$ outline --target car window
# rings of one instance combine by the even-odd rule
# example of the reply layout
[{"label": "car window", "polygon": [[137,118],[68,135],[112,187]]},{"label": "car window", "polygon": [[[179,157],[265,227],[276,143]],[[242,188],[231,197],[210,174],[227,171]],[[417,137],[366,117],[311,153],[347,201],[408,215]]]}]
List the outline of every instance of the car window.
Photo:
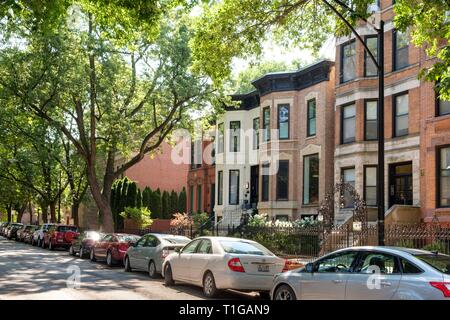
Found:
[{"label": "car window", "polygon": [[402,271],[403,274],[419,274],[423,272],[420,268],[416,266],[412,263],[405,259],[401,258],[400,261],[401,261]]},{"label": "car window", "polygon": [[198,245],[200,241],[201,240],[194,240],[188,244],[183,248],[182,253],[193,253],[195,252]]},{"label": "car window", "polygon": [[261,245],[255,242],[251,242],[235,240],[220,240],[219,242],[226,253],[240,254],[259,255],[264,255],[273,256],[273,254],[267,249]]},{"label": "car window", "polygon": [[450,274],[450,256],[441,254],[416,254],[418,255],[414,255],[414,256],[432,267],[440,272],[447,274]]},{"label": "car window", "polygon": [[159,243],[158,239],[154,236],[152,235],[148,235],[147,238],[147,240],[145,244],[146,247],[156,247]]},{"label": "car window", "polygon": [[357,251],[348,251],[346,252],[340,253],[324,258],[320,260],[314,264],[314,271],[318,273],[343,273],[350,272],[352,266],[354,262],[357,255]]},{"label": "car window", "polygon": [[147,240],[147,236],[143,236],[142,238],[137,241],[135,247],[144,247]]},{"label": "car window", "polygon": [[362,252],[362,254],[357,267],[355,268],[355,272],[360,273],[373,274],[371,273],[391,274],[395,274],[400,273],[396,257],[392,255],[384,253],[374,252]]},{"label": "car window", "polygon": [[133,235],[120,235],[118,236],[117,237],[118,240],[115,241],[128,242],[137,242],[141,237]]},{"label": "car window", "polygon": [[101,241],[107,242],[111,241],[112,237],[111,235],[105,235]]},{"label": "car window", "polygon": [[212,254],[212,244],[210,240],[206,239],[204,239],[200,244],[197,250],[197,253],[202,254]]},{"label": "car window", "polygon": [[77,227],[75,226],[61,226],[57,227],[57,229],[59,232],[64,232],[71,231],[75,232],[77,231]]}]

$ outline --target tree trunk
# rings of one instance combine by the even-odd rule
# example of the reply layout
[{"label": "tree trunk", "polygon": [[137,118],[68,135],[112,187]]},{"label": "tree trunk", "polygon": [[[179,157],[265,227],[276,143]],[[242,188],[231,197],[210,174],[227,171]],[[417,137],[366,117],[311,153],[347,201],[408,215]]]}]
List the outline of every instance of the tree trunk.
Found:
[{"label": "tree trunk", "polygon": [[46,204],[41,206],[42,214],[42,220],[44,224],[47,223],[48,223],[48,206]]},{"label": "tree trunk", "polygon": [[74,225],[78,226],[79,228],[79,218],[78,214],[79,208],[80,205],[78,201],[74,200],[71,209],[72,213],[72,217],[74,221]]},{"label": "tree trunk", "polygon": [[[33,213],[31,201],[28,204],[29,208],[30,220],[30,224],[33,225]],[[39,225],[39,219],[38,222],[35,224]]]},{"label": "tree trunk", "polygon": [[56,223],[56,202],[52,201],[51,203],[50,201],[50,222],[52,223]]},{"label": "tree trunk", "polygon": [[24,213],[26,209],[27,204],[25,203],[18,211],[17,219],[17,223],[21,223],[23,216]]}]

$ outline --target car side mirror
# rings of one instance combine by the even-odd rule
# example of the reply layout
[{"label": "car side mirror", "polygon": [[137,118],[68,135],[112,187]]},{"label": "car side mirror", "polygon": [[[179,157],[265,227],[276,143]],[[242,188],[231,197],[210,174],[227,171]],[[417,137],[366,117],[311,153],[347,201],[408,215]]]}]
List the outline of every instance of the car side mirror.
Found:
[{"label": "car side mirror", "polygon": [[181,253],[181,249],[183,248],[180,247],[176,247],[175,249],[175,253],[176,252],[180,254]]},{"label": "car side mirror", "polygon": [[130,241],[129,244],[130,247],[135,247],[136,246],[136,242]]},{"label": "car side mirror", "polygon": [[305,268],[305,272],[308,273],[313,273],[314,271],[314,265],[313,263],[309,263],[307,264],[306,264]]}]

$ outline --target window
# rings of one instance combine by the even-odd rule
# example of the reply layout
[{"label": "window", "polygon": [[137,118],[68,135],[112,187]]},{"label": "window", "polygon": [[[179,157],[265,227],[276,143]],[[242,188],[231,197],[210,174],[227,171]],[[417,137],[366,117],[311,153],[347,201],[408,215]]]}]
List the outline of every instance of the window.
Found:
[{"label": "window", "polygon": [[309,155],[304,157],[304,164],[303,187],[303,204],[307,205],[314,204],[318,204],[319,200],[319,157],[318,153],[313,155]]},{"label": "window", "polygon": [[230,124],[230,152],[239,152],[240,150],[240,121],[231,121]]},{"label": "window", "polygon": [[393,30],[393,46],[394,44],[393,53],[393,70],[399,70],[408,66],[409,65],[408,50],[408,32],[402,32],[398,30]]},{"label": "window", "polygon": [[450,145],[445,147],[441,147],[438,151],[438,183],[437,189],[438,203],[438,207],[450,207]]},{"label": "window", "polygon": [[[344,183],[348,183],[354,187],[355,187],[355,168],[344,168],[346,169],[342,169],[342,180]],[[344,202],[343,204],[345,208],[353,208],[354,206],[354,200],[349,191],[345,191],[344,194]]]},{"label": "window", "polygon": [[307,101],[307,135],[308,137],[316,135],[316,99],[312,99]]},{"label": "window", "polygon": [[288,200],[289,196],[288,194],[289,186],[289,160],[280,160],[277,175],[277,200]]},{"label": "window", "polygon": [[144,246],[147,247],[156,247],[159,243],[158,239],[155,236],[151,235],[147,235],[146,237],[146,241]]},{"label": "window", "polygon": [[350,272],[352,266],[357,256],[357,251],[352,251],[350,252],[346,252],[335,254],[326,258],[322,259],[315,263],[314,267],[314,271],[318,273],[345,273]]},{"label": "window", "polygon": [[419,274],[423,272],[420,268],[416,266],[412,263],[406,260],[401,258],[400,261],[401,261],[402,273],[405,274]]},{"label": "window", "polygon": [[191,162],[191,169],[195,169],[196,168],[195,157],[195,144],[193,141],[191,144],[190,156]]},{"label": "window", "polygon": [[378,138],[377,131],[378,133],[378,122],[377,120],[378,104],[376,100],[367,100],[369,101],[365,101],[365,133],[364,131],[366,141],[371,140],[377,140]]},{"label": "window", "polygon": [[279,105],[278,108],[278,121],[279,139],[289,139],[289,105]]},{"label": "window", "polygon": [[394,133],[395,137],[406,135],[408,135],[409,129],[408,131],[409,125],[409,103],[408,94],[403,94],[394,97]]},{"label": "window", "polygon": [[229,173],[229,204],[232,205],[237,205],[239,202],[239,170],[230,170]]},{"label": "window", "polygon": [[223,153],[224,151],[224,125],[225,124],[222,123],[218,124],[218,131],[217,148],[217,152],[219,153]]},{"label": "window", "polygon": [[377,204],[376,184],[377,180],[377,167],[375,166],[365,166],[364,169],[364,199],[368,207],[369,206],[376,206]]},{"label": "window", "polygon": [[275,220],[282,221],[289,221],[289,216],[287,215],[276,215],[275,218]]},{"label": "window", "polygon": [[267,163],[262,165],[262,174],[261,172],[262,180],[262,184],[261,201],[268,201],[269,199],[269,173],[268,175],[269,168],[269,164]]},{"label": "window", "polygon": [[191,214],[192,213],[194,212],[194,186],[190,185],[192,186],[189,186],[189,192],[190,204],[189,208]]},{"label": "window", "polygon": [[341,120],[341,143],[348,143],[353,142],[355,141],[356,117],[356,109],[354,104],[342,107]]},{"label": "window", "polygon": [[[378,72],[376,65],[369,54],[365,48],[364,53],[364,58],[365,66],[364,71],[365,73],[365,77],[377,76]],[[378,52],[378,37],[376,36],[367,36],[365,39],[366,46],[369,48],[376,60],[377,59],[379,58],[377,56]]]},{"label": "window", "polygon": [[197,211],[200,212],[202,211],[202,185],[198,185],[197,188]]},{"label": "window", "polygon": [[260,124],[260,120],[259,118],[255,118],[254,120],[253,118],[253,150],[255,150],[259,149],[259,136]]},{"label": "window", "polygon": [[212,254],[212,244],[210,240],[205,239],[204,238],[198,247],[196,253],[201,254]]},{"label": "window", "polygon": [[218,205],[222,205],[223,203],[223,171],[218,171]]},{"label": "window", "polygon": [[441,100],[438,93],[436,93],[436,116],[441,116],[450,114],[450,101],[445,100]]},{"label": "window", "polygon": [[199,240],[194,240],[186,245],[182,250],[182,253],[186,254],[190,253],[191,254],[196,252],[197,247],[199,244],[201,240],[202,239],[197,239]]},{"label": "window", "polygon": [[265,141],[265,142],[270,140],[270,109],[271,108],[267,107],[263,109],[263,141]]},{"label": "window", "polygon": [[397,260],[394,256],[387,254],[375,252],[363,252],[358,264],[355,269],[355,273],[361,273],[370,274],[374,273],[389,274],[396,274],[400,273],[398,264]]},{"label": "window", "polygon": [[355,40],[341,46],[341,83],[349,81],[355,78],[356,74],[356,51]]}]

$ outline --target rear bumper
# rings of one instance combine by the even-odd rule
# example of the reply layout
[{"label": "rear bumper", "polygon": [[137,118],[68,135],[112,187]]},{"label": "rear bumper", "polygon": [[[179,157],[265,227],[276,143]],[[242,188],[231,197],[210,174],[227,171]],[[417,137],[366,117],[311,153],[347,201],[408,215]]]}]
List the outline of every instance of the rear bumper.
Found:
[{"label": "rear bumper", "polygon": [[215,275],[215,279],[216,285],[218,289],[231,289],[240,290],[263,291],[270,291],[272,287],[273,283],[273,276],[269,275],[254,275],[246,273],[235,272],[227,272]]}]

